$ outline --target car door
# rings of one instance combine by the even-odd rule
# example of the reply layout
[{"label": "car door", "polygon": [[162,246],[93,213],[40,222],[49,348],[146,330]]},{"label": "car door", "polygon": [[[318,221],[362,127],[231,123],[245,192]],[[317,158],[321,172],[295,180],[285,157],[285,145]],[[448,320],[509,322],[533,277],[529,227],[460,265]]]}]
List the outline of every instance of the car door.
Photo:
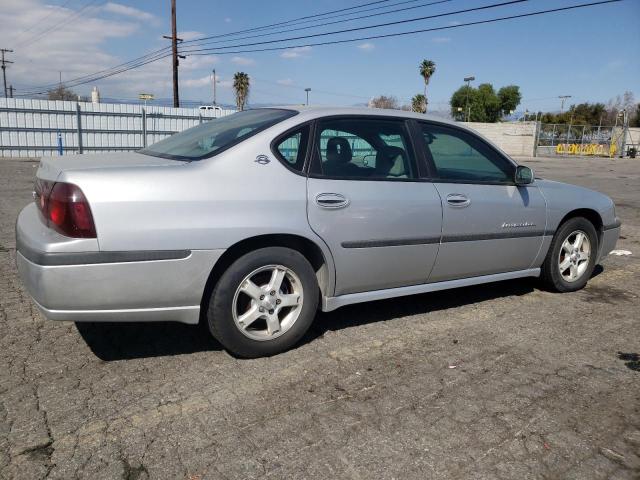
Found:
[{"label": "car door", "polygon": [[316,126],[312,163],[307,185],[308,200],[307,204],[308,220],[311,227],[328,245],[334,258],[336,278],[335,295],[339,295],[425,283],[433,266],[438,250],[441,232],[441,204],[439,195],[432,183],[420,178],[413,148],[405,120],[382,117],[360,117],[333,117],[319,120]]},{"label": "car door", "polygon": [[435,187],[441,196],[443,207],[442,242],[429,282],[433,282],[527,269],[531,266],[541,246],[546,226],[546,202],[535,183],[521,186],[515,184],[514,179],[516,165],[509,159],[475,134],[456,127],[426,122],[419,122],[419,132]]}]

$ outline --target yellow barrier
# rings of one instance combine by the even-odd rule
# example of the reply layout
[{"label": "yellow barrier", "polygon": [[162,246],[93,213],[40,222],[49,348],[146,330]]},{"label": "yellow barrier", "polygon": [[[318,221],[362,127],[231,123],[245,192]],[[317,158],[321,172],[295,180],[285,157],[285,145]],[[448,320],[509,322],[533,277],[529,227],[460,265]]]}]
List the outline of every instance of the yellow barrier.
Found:
[{"label": "yellow barrier", "polygon": [[556,147],[556,153],[559,154],[605,156],[613,157],[615,155],[617,148],[614,143],[609,146],[602,144],[568,144],[558,144]]}]

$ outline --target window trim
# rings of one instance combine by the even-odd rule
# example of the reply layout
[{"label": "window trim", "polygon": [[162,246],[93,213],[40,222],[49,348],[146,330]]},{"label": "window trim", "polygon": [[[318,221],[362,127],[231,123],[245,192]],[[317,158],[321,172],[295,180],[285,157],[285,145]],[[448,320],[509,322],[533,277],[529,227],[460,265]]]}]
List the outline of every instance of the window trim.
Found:
[{"label": "window trim", "polygon": [[[211,158],[231,148],[268,129],[294,117],[299,114],[299,111],[286,108],[260,108],[258,109],[250,109],[244,111],[255,110],[269,110],[289,112],[288,116],[262,127],[253,130],[247,134],[237,138],[228,144],[214,151],[198,157],[188,157],[177,155],[158,153],[147,151],[148,146],[135,152],[144,155],[190,163],[195,161],[199,161]],[[215,121],[223,117],[219,117],[210,119],[209,121]]]},{"label": "window trim", "polygon": [[[477,133],[471,130],[448,124],[426,120],[415,120],[416,127],[415,134],[419,137],[416,141],[420,144],[429,173],[431,181],[435,183],[469,184],[486,185],[513,186],[518,186],[515,182],[515,170],[518,164],[509,157],[498,150]],[[447,130],[448,129],[457,132],[462,132],[463,135],[468,135],[477,141],[500,158],[504,159],[513,169],[510,182],[485,181],[466,179],[452,179],[442,178],[438,176],[436,167],[430,151],[421,130],[421,125],[433,126]]]},{"label": "window trim", "polygon": [[[314,120],[310,120],[291,127],[275,137],[270,143],[270,148],[271,152],[278,160],[282,165],[295,174],[306,177],[307,175],[310,163],[310,153],[313,149],[310,143],[312,142],[314,134]],[[284,140],[293,133],[308,126],[309,128],[309,137],[302,169],[300,170],[293,168],[281,154],[277,147],[280,142]]]},{"label": "window trim", "polygon": [[[420,160],[409,123],[411,119],[403,116],[371,115],[355,115],[330,115],[317,118],[313,120],[314,124],[312,142],[311,155],[309,166],[308,178],[326,180],[374,181],[411,182],[424,182],[425,178],[421,177]],[[316,172],[321,170],[321,154],[319,150],[319,140],[320,132],[319,123],[326,121],[331,121],[334,120],[379,121],[391,121],[400,123],[408,142],[409,154],[412,155],[412,165],[415,169],[415,178],[376,177],[344,176],[330,176]]]}]

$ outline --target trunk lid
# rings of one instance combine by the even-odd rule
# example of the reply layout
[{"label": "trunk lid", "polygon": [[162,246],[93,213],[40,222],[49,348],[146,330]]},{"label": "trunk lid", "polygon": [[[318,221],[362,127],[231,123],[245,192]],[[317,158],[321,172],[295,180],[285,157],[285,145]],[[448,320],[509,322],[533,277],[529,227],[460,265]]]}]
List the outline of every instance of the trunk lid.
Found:
[{"label": "trunk lid", "polygon": [[85,154],[62,156],[41,157],[36,176],[44,180],[55,181],[63,171],[98,169],[119,168],[153,166],[153,167],[164,166],[179,166],[186,165],[188,162],[173,160],[141,154],[134,152],[123,152],[119,153],[93,154]]}]

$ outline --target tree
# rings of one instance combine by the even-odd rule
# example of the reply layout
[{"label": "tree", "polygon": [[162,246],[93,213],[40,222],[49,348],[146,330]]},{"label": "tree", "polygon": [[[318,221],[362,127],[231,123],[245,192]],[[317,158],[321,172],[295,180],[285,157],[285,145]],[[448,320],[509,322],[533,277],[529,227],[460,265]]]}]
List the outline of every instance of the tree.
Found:
[{"label": "tree", "polygon": [[567,111],[560,113],[549,112],[541,113],[541,123],[557,124],[592,125],[613,126],[617,123],[621,123],[619,115],[621,111],[626,110],[629,116],[630,127],[634,121],[634,114],[638,107],[631,92],[625,92],[623,95],[619,95],[607,103],[584,103],[571,105]]},{"label": "tree", "polygon": [[521,96],[518,86],[512,85],[504,87],[496,94],[493,85],[489,83],[484,83],[475,88],[465,85],[459,88],[452,96],[450,101],[451,111],[451,115],[458,120],[462,120],[468,117],[469,121],[494,123],[502,119],[503,113],[507,113],[516,108],[520,102]]},{"label": "tree", "polygon": [[47,92],[48,98],[50,100],[78,101],[80,99],[78,95],[74,92],[72,90],[68,89],[62,85],[57,86],[59,87],[52,89]]},{"label": "tree", "polygon": [[424,59],[419,66],[419,71],[424,80],[424,112],[428,111],[427,110],[427,87],[429,83],[430,79],[436,71],[436,63],[430,60]]},{"label": "tree", "polygon": [[503,115],[508,115],[512,111],[514,111],[521,101],[522,97],[518,86],[514,85],[509,85],[501,88],[500,89],[497,94],[500,101],[500,107]]},{"label": "tree", "polygon": [[422,94],[416,94],[413,98],[412,96],[411,105],[411,110],[414,112],[421,113],[425,113],[426,111],[426,107],[427,101],[424,95]]},{"label": "tree", "polygon": [[233,87],[235,94],[236,103],[238,110],[243,111],[249,96],[250,86],[250,79],[247,73],[242,72],[238,72],[234,74],[233,81]]},{"label": "tree", "polygon": [[400,109],[398,101],[396,97],[389,95],[382,95],[372,98],[369,102],[369,108],[392,109]]}]

